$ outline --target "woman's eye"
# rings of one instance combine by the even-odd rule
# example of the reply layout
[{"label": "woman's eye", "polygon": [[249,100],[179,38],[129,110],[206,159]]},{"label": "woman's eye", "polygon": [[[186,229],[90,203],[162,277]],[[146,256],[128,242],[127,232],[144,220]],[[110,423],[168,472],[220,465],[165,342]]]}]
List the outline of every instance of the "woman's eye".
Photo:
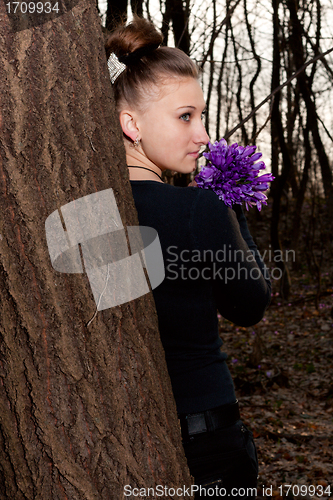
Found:
[{"label": "woman's eye", "polygon": [[190,120],[190,115],[191,117],[190,113],[186,113],[182,115],[181,115],[180,119],[187,122]]},{"label": "woman's eye", "polygon": [[203,120],[207,112],[206,108],[201,114],[201,120]]}]

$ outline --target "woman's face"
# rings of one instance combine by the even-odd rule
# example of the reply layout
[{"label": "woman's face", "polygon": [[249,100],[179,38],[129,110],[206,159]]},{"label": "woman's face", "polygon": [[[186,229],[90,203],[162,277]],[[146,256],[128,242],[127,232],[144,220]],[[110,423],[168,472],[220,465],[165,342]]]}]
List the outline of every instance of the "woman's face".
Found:
[{"label": "woman's face", "polygon": [[137,114],[136,121],[141,141],[141,153],[146,158],[146,163],[151,162],[163,170],[168,169],[182,173],[191,173],[196,167],[196,163],[201,147],[207,144],[209,139],[202,122],[202,114],[205,108],[205,103],[202,91],[198,81],[190,77],[176,81],[170,80],[170,83],[163,83],[158,99],[154,99],[142,113]]}]

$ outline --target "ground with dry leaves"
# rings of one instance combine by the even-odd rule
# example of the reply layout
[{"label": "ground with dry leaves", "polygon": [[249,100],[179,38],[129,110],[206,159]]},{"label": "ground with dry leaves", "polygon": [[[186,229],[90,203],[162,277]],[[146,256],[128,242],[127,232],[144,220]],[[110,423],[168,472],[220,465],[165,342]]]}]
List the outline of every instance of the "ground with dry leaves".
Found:
[{"label": "ground with dry leaves", "polygon": [[[318,281],[304,266],[296,272],[291,269],[292,286],[290,295],[286,301],[281,300],[278,280],[273,280],[272,302],[261,323],[252,328],[237,327],[220,317],[220,329],[225,351],[229,354],[229,366],[234,379],[237,395],[241,403],[242,418],[251,428],[256,439],[260,468],[258,495],[262,498],[287,496],[288,487],[283,485],[291,485],[288,498],[333,498],[333,336],[332,299],[333,295],[331,262],[327,253],[322,260],[320,289],[318,294]],[[250,217],[249,224],[261,251],[269,247],[268,238],[269,234],[267,218]],[[310,484],[316,488],[309,489]]]}]

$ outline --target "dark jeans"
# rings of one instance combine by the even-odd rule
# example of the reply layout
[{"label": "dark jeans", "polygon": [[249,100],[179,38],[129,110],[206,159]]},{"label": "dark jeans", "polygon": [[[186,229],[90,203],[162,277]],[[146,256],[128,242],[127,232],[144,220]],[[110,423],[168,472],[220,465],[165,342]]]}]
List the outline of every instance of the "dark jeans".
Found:
[{"label": "dark jeans", "polygon": [[252,433],[239,419],[237,422],[228,427],[212,432],[195,435],[183,444],[189,467],[197,489],[195,496],[196,500],[200,498],[221,499],[228,496],[232,499],[255,499],[258,474],[258,464],[257,455]]}]

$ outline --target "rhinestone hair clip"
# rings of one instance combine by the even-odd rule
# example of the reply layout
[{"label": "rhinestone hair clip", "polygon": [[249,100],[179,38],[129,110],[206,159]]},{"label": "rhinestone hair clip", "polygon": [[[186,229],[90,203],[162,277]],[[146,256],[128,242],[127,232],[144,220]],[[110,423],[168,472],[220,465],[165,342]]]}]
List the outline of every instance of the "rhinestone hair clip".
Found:
[{"label": "rhinestone hair clip", "polygon": [[120,75],[126,68],[126,66],[124,63],[120,62],[118,58],[115,53],[112,52],[109,58],[107,63],[110,75],[111,83],[114,84],[116,80]]}]

